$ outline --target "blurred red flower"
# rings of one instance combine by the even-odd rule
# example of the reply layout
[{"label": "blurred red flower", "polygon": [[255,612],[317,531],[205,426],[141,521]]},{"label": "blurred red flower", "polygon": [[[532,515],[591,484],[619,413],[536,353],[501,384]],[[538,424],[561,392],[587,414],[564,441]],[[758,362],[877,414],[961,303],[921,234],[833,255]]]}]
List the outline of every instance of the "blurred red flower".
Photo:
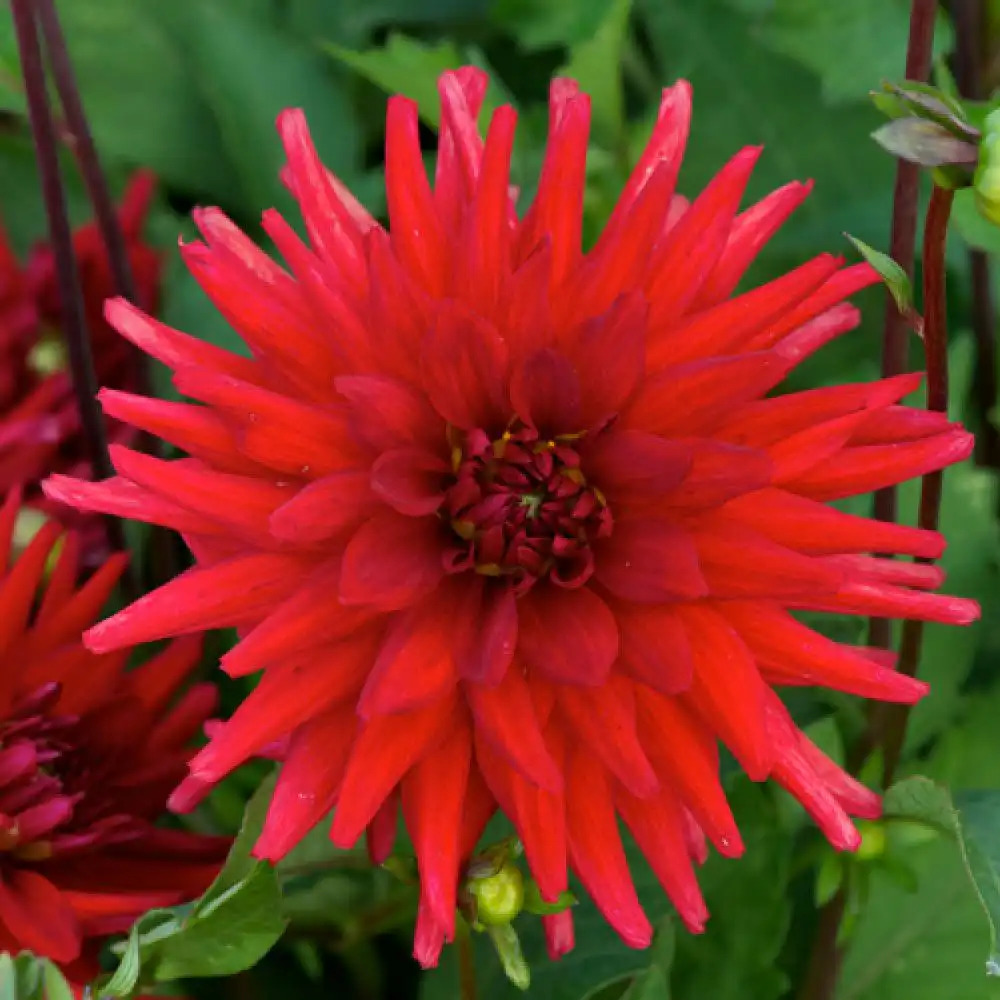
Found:
[{"label": "blurred red flower", "polygon": [[[41,478],[54,471],[85,475],[88,468],[87,450],[69,376],[62,361],[61,309],[52,248],[43,242],[34,248],[23,266],[16,258],[0,226],[0,497],[17,485],[26,485],[28,503],[87,533],[89,562],[100,561],[100,533],[86,529],[95,519],[84,520],[64,506],[47,502],[35,487]],[[89,223],[74,232],[74,245],[99,384],[135,391],[141,387],[142,356],[103,320],[103,302],[116,291],[108,259],[96,223]],[[142,233],[155,183],[153,175],[142,171],[133,176],[118,211],[141,306],[153,312],[158,307],[161,263],[158,253],[144,242]],[[113,430],[119,439],[127,442],[135,435],[120,425]]]},{"label": "blurred red flower", "polygon": [[[197,897],[215,876],[228,848],[228,840],[155,827],[169,794],[186,770],[189,743],[215,705],[215,690],[211,684],[198,684],[175,697],[200,657],[198,639],[178,639],[137,669],[125,670],[129,649],[103,654],[88,652],[80,641],[80,631],[98,615],[123,568],[123,556],[113,555],[83,586],[76,585],[81,542],[73,533],[59,543],[60,526],[50,521],[37,534],[17,560],[10,559],[13,527],[20,499],[15,490],[0,509],[0,657],[5,666],[0,683],[0,949],[14,954],[25,948],[57,962],[74,982],[85,982],[98,971],[96,958],[103,936],[128,930],[135,918],[151,907],[172,905]],[[41,590],[49,565],[52,570],[43,594]]]},{"label": "blurred red flower", "polygon": [[[690,88],[684,81],[665,91],[652,137],[595,247],[580,249],[590,100],[568,79],[552,84],[549,143],[534,203],[521,214],[508,178],[516,112],[497,109],[484,143],[474,125],[488,81],[475,68],[441,77],[442,122],[434,187],[425,177],[415,104],[399,96],[389,101],[385,171],[391,231],[381,228],[318,160],[301,111],[286,111],[277,123],[289,158],[284,178],[300,203],[311,247],[273,210],[262,221],[290,270],[273,263],[217,209],[195,213],[206,242],[182,248],[189,268],[250,349],[250,358],[231,354],[160,324],[119,300],[108,305],[109,322],[175,371],[176,387],[200,406],[103,391],[104,411],[182,447],[192,457],[170,463],[116,448],[117,477],[99,485],[54,478],[49,495],[80,506],[169,526],[184,534],[198,565],[86,634],[94,651],[197,630],[236,625],[243,638],[221,661],[231,676],[264,671],[259,686],[195,758],[172,803],[182,809],[265,744],[290,734],[289,747],[257,854],[277,860],[335,805],[331,839],[346,848],[366,829],[374,858],[390,851],[399,802],[419,860],[422,895],[415,954],[430,965],[454,930],[456,889],[465,859],[498,806],[513,821],[544,899],[564,891],[570,867],[628,945],[647,945],[652,929],[636,898],[617,826],[623,818],[689,928],[700,931],[707,916],[691,863],[704,857],[705,837],[729,857],[743,850],[717,771],[720,739],[754,780],[772,777],[800,800],[837,848],[854,849],[860,839],[848,816],[876,817],[880,800],[837,767],[799,731],[773,689],[815,684],[889,701],[916,702],[927,686],[893,671],[892,655],[830,641],[795,618],[798,609],[967,623],[979,614],[974,602],[927,593],[942,581],[938,568],[864,554],[941,555],[940,535],[842,513],[827,502],[893,484],[966,458],[973,439],[943,416],[898,404],[921,384],[920,374],[765,398],[797,364],[859,321],[845,297],[878,279],[872,269],[824,255],[759,288],[732,296],[755,254],[809,192],[794,182],[739,213],[738,206],[760,149],[742,149],[690,205],[674,194],[690,119]],[[568,914],[545,918],[553,955],[573,946]]]}]

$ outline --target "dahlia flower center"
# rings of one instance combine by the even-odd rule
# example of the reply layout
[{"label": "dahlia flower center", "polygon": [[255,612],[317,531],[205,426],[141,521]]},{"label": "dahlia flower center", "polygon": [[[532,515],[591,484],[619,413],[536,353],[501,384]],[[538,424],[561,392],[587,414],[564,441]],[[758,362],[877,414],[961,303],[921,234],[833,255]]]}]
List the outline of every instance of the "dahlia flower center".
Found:
[{"label": "dahlia flower center", "polygon": [[122,836],[128,817],[109,815],[106,796],[100,794],[100,761],[81,742],[79,717],[47,714],[59,700],[59,685],[47,684],[17,706],[0,730],[0,852],[15,861],[36,861]]},{"label": "dahlia flower center", "polygon": [[467,433],[452,449],[453,484],[447,489],[443,510],[457,539],[445,562],[449,572],[473,571],[488,576],[510,576],[517,592],[528,590],[537,580],[547,577],[557,584],[571,588],[583,585],[593,573],[594,560],[589,543],[610,534],[614,520],[605,498],[583,475],[575,445],[581,434],[545,438],[528,426],[518,425],[492,440],[481,428]]}]

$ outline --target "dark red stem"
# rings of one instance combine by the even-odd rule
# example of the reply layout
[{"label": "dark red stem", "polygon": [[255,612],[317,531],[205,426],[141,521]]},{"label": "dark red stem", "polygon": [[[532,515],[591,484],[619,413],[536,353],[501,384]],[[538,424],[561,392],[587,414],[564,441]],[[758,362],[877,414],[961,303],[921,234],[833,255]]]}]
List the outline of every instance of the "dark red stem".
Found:
[{"label": "dark red stem", "polygon": [[[914,271],[920,167],[901,159],[897,163],[895,180],[889,254],[911,278]],[[908,80],[927,81],[930,71],[937,0],[912,0],[905,73]],[[882,343],[882,375],[888,377],[904,372],[908,366],[910,323],[897,307],[892,296],[886,292]],[[876,492],[874,503],[874,517],[884,521],[895,521],[897,514],[897,498],[895,486]],[[871,619],[869,630],[869,644],[883,649],[891,646],[891,629],[888,620]]]},{"label": "dark red stem", "polygon": [[[924,338],[927,380],[927,409],[946,414],[948,406],[948,339],[946,305],[946,274],[945,255],[948,227],[954,195],[952,191],[934,186],[925,223],[923,250],[923,282]],[[888,787],[894,777],[901,753],[911,706],[891,705],[886,714],[886,723],[882,742],[884,787]],[[943,472],[937,471],[923,477],[918,514],[918,526],[928,530],[937,530],[942,496]],[[918,672],[923,633],[923,622],[907,620],[903,627],[898,667],[898,671],[912,677]]]},{"label": "dark red stem", "polygon": [[[103,417],[96,399],[97,383],[83,300],[78,277],[72,235],[60,173],[54,121],[48,100],[44,67],[32,0],[11,0],[11,4],[26,93],[29,116],[34,141],[51,244],[56,264],[61,320],[68,351],[73,387],[95,480],[113,475]],[[120,523],[113,518],[106,521],[111,547],[125,549]]]},{"label": "dark red stem", "polygon": [[[805,973],[797,995],[798,1000],[832,1000],[836,991],[843,955],[840,933],[847,900],[842,888],[820,911]],[[911,279],[914,270],[919,188],[919,167],[899,159],[896,168],[889,253]],[[924,82],[929,77],[938,0],[912,0],[905,70],[906,79]],[[882,374],[887,377],[904,372],[908,364],[910,328],[908,320],[897,308],[891,295],[886,294],[882,347]],[[866,735],[859,743],[849,763],[857,767],[873,746],[881,742],[879,737],[886,729],[884,715],[876,708],[871,715]],[[888,488],[875,493],[874,514],[880,520],[895,521],[897,509],[896,489]],[[890,622],[874,617],[869,624],[869,644],[889,649],[892,636]]]},{"label": "dark red stem", "polygon": [[45,40],[49,63],[64,113],[64,124],[79,164],[82,176],[94,209],[95,217],[108,257],[117,293],[133,302],[137,302],[135,285],[128,257],[125,241],[86,117],[59,19],[53,0],[34,0],[39,23]]}]

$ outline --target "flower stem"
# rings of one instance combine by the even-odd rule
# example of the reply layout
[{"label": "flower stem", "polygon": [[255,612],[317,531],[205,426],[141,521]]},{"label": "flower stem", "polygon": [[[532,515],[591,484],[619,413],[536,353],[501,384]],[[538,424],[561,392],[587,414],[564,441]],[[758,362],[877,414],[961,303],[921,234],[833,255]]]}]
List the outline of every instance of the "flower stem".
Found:
[{"label": "flower stem", "polygon": [[[927,380],[927,409],[946,413],[948,404],[948,341],[946,315],[945,247],[953,196],[952,191],[934,186],[925,222],[923,249],[923,286],[924,338]],[[848,900],[842,888],[820,912],[807,972],[798,996],[800,1000],[832,1000],[844,951],[839,942],[841,921]],[[883,787],[889,787],[899,762],[911,705],[884,705],[885,712],[871,716],[869,730],[863,743],[868,749],[881,748],[883,755]],[[942,472],[927,474],[922,480],[918,519],[920,528],[935,530],[938,524],[942,492]],[[918,670],[923,634],[923,622],[906,620],[902,631],[898,671],[914,677]]]},{"label": "flower stem", "polygon": [[[927,379],[927,409],[946,414],[948,406],[948,340],[946,306],[945,252],[949,220],[954,196],[952,191],[934,186],[925,224],[923,252],[923,285],[924,337]],[[907,724],[912,706],[895,704],[888,706],[881,744],[883,751],[883,783],[886,788],[893,779],[901,754]],[[943,471],[936,471],[923,477],[918,514],[918,526],[924,529],[937,530],[942,497]],[[898,668],[900,673],[915,677],[918,670],[923,633],[923,622],[907,619],[903,627]]]},{"label": "flower stem", "polygon": [[[820,911],[804,977],[797,994],[798,1000],[832,1000],[835,994],[844,952],[840,931],[847,904],[846,892],[843,886]],[[895,179],[890,240],[890,255],[911,279],[914,270],[919,188],[919,166],[898,159]],[[905,68],[906,79],[925,82],[930,73],[937,0],[912,0]],[[909,322],[896,306],[892,296],[887,293],[882,344],[882,375],[888,377],[906,371],[909,351]],[[853,769],[863,760],[878,741],[877,734],[885,732],[883,715],[876,707],[870,715],[867,731],[848,761]],[[894,486],[876,492],[874,504],[874,517],[884,521],[896,521],[897,495]],[[889,620],[872,618],[869,624],[869,645],[890,648],[892,635]]]},{"label": "flower stem", "polygon": [[[889,254],[911,278],[914,270],[920,167],[899,158],[896,169]],[[937,0],[912,0],[905,70],[906,79],[923,82],[929,78]],[[882,343],[882,376],[889,377],[904,372],[907,366],[910,330],[908,320],[898,309],[892,296],[887,291]],[[895,521],[897,513],[897,494],[895,486],[876,491],[873,513],[878,520]],[[891,644],[891,626],[886,619],[872,618],[869,628],[869,645],[887,649]]]},{"label": "flower stem", "polygon": [[[113,474],[104,421],[96,399],[97,383],[82,294],[79,283],[71,230],[61,178],[53,116],[48,100],[44,66],[32,0],[10,0],[24,79],[29,115],[41,182],[50,238],[56,265],[62,325],[67,344],[73,386],[94,477],[101,480]],[[120,523],[113,517],[105,521],[111,547],[124,550],[124,540]]]},{"label": "flower stem", "polygon": [[69,141],[74,152],[95,213],[95,217],[108,257],[117,293],[137,304],[135,285],[123,235],[86,117],[59,19],[53,0],[35,0],[37,16],[46,45],[50,67],[64,112]]}]

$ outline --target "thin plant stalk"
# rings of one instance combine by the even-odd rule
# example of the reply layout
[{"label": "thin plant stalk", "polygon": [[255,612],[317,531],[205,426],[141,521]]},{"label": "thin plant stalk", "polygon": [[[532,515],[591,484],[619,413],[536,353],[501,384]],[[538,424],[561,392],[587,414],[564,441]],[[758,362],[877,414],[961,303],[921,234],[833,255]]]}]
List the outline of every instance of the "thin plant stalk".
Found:
[{"label": "thin plant stalk", "polygon": [[[901,159],[897,161],[894,191],[889,253],[911,279],[914,271],[918,206],[920,167]],[[927,81],[930,71],[937,0],[912,0],[905,73],[908,80]],[[906,371],[909,352],[910,324],[887,291],[885,298],[885,311],[882,342],[882,375],[887,378]],[[894,485],[875,492],[874,517],[884,521],[895,521],[897,517],[897,492]],[[891,644],[891,625],[886,619],[874,618],[869,623],[869,645],[887,649]]]},{"label": "thin plant stalk", "polygon": [[[74,251],[72,234],[60,172],[55,125],[48,98],[43,58],[32,0],[10,0],[24,79],[29,116],[34,141],[51,244],[55,260],[63,330],[66,341],[73,387],[94,479],[102,479],[113,475],[104,420],[97,401],[97,381]],[[106,518],[105,522],[111,547],[124,550],[123,533],[118,519]]]}]

